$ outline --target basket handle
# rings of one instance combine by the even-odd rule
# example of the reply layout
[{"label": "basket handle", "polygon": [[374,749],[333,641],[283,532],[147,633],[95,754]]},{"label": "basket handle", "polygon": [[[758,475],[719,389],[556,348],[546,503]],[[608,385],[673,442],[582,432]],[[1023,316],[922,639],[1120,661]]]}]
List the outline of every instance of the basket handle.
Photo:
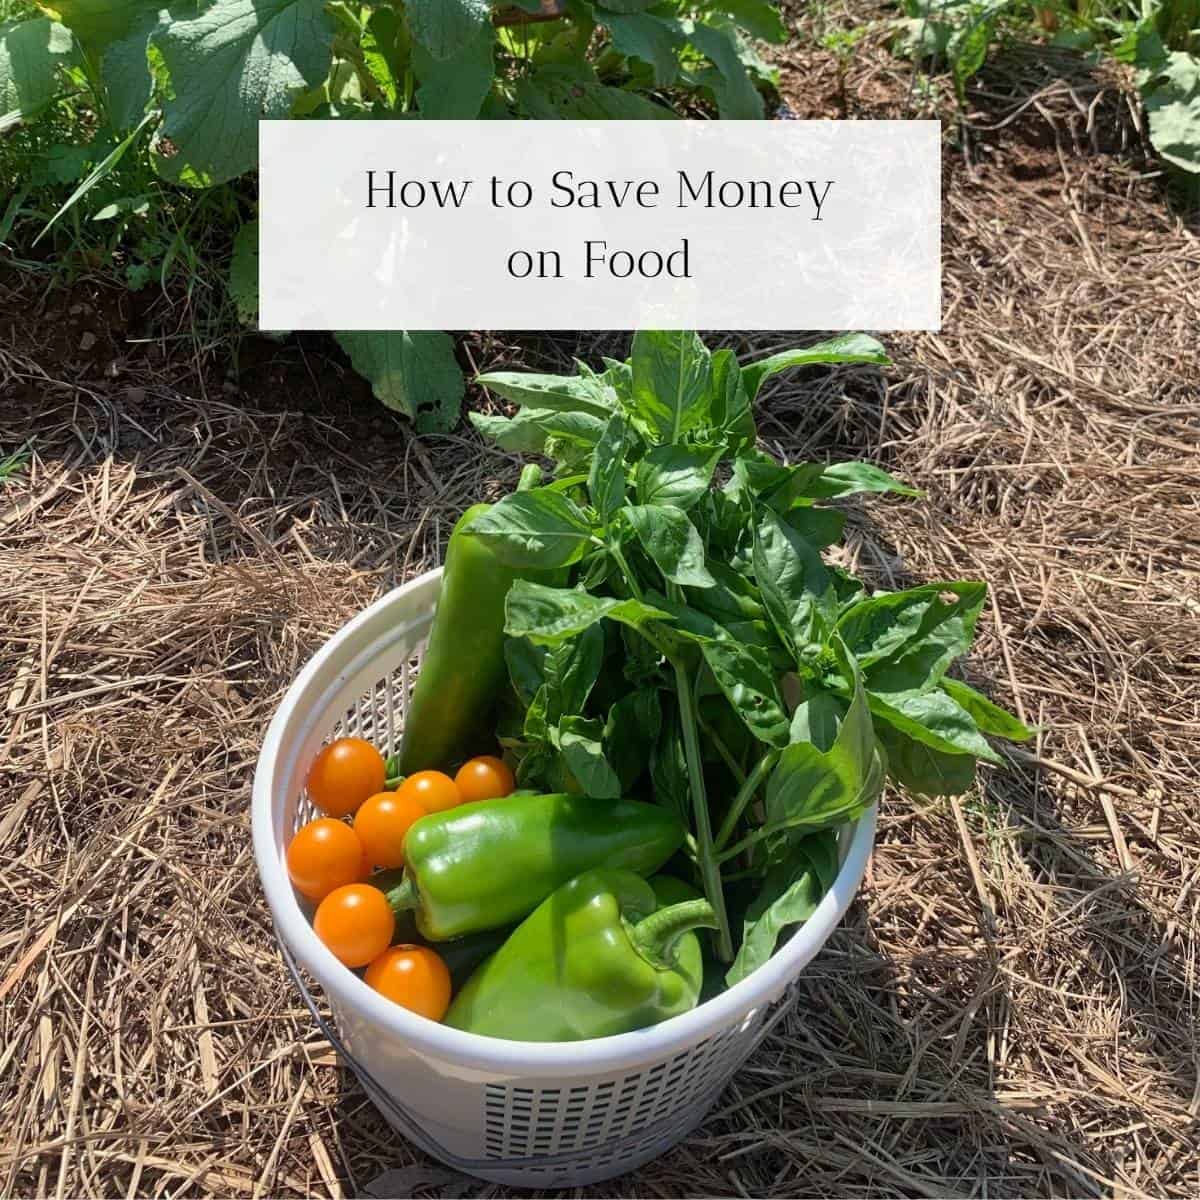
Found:
[{"label": "basket handle", "polygon": [[[610,1154],[629,1143],[653,1137],[657,1131],[678,1123],[678,1114],[644,1125],[601,1147],[517,1158],[474,1159],[463,1157],[448,1149],[422,1127],[416,1117],[378,1082],[363,1063],[351,1052],[329,1020],[323,1016],[302,977],[291,951],[276,930],[276,938],[284,964],[319,1030],[350,1068],[374,1104],[391,1116],[407,1138],[431,1156],[460,1171],[470,1174],[487,1171],[549,1167],[574,1161],[583,1156],[603,1151]],[[716,1082],[701,1099],[693,1102],[688,1109],[706,1114],[709,1105],[724,1088],[733,1075],[796,1002],[798,982],[793,980],[774,1004],[774,1009],[756,1033],[748,1051],[731,1073]]]}]

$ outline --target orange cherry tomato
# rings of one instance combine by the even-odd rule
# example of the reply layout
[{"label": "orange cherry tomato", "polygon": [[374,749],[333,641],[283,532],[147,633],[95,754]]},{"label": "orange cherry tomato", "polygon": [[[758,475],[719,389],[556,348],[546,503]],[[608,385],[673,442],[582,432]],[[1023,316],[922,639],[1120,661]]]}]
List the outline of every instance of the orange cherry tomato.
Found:
[{"label": "orange cherry tomato", "polygon": [[382,891],[367,884],[355,883],[337,888],[323,899],[316,910],[313,923],[315,932],[327,948],[345,965],[352,968],[365,967],[388,947],[394,932],[395,917]]},{"label": "orange cherry tomato", "polygon": [[286,858],[288,873],[296,890],[311,900],[320,901],[336,888],[365,879],[370,869],[364,855],[364,848],[355,830],[340,820],[326,817],[307,822],[294,836],[287,849]]},{"label": "orange cherry tomato", "polygon": [[464,802],[480,801],[508,796],[515,789],[515,778],[508,766],[498,757],[485,755],[470,759],[458,770],[454,781]]},{"label": "orange cherry tomato", "polygon": [[403,842],[410,826],[421,817],[426,815],[426,810],[412,795],[399,792],[381,792],[367,799],[355,814],[353,826],[371,865],[386,868],[397,868],[404,865]]},{"label": "orange cherry tomato", "polygon": [[364,977],[369,986],[396,1003],[433,1021],[440,1021],[448,1008],[451,996],[451,978],[444,961],[431,948],[414,945],[399,945],[388,948],[368,966]]},{"label": "orange cherry tomato", "polygon": [[434,770],[425,770],[414,773],[406,778],[397,790],[397,795],[416,802],[428,812],[444,811],[460,804],[462,799],[454,780],[444,773]]},{"label": "orange cherry tomato", "polygon": [[312,764],[306,782],[308,793],[316,807],[328,816],[341,817],[353,813],[370,796],[383,790],[386,777],[385,761],[374,746],[359,737],[339,738],[323,748]]}]

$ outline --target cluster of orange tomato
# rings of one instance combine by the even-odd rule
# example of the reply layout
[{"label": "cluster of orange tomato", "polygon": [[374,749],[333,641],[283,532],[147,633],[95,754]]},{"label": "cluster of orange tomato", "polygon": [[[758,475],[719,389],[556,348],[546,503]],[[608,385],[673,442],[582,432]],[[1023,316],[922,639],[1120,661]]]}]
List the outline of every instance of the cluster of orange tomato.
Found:
[{"label": "cluster of orange tomato", "polygon": [[440,1020],[450,1002],[451,980],[445,964],[432,948],[415,945],[391,945],[396,920],[383,891],[365,882],[376,868],[398,868],[404,866],[403,841],[412,824],[428,813],[445,810],[462,803],[505,797],[516,787],[512,772],[500,759],[485,755],[466,761],[453,778],[437,770],[420,771],[404,779],[396,791],[385,791],[386,763],[376,748],[364,739],[347,736],[325,746],[311,766],[306,783],[308,796],[323,815],[298,829],[286,851],[287,871],[296,890],[318,905],[312,922],[318,937],[339,960],[350,968],[366,968],[364,978],[368,985],[395,1002],[433,1020]]}]

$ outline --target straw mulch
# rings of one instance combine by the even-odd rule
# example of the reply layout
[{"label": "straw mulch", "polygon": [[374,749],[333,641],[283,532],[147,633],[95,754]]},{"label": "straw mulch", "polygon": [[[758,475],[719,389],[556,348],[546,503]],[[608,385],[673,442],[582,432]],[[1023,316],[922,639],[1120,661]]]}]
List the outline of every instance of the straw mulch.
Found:
[{"label": "straw mulch", "polygon": [[[684,1146],[595,1195],[1011,1196],[1048,1195],[1195,1196],[1200,1190],[1200,870],[1200,244],[1149,183],[1070,136],[1062,89],[991,137],[987,155],[947,150],[944,332],[887,339],[894,366],[793,375],[771,390],[760,417],[765,442],[784,455],[871,456],[922,487],[924,500],[855,506],[851,553],[881,583],[971,575],[992,585],[971,676],[1042,731],[961,802],[921,803],[889,794],[867,883],[849,919],[804,977],[799,1003]],[[0,1194],[28,1196],[360,1194],[387,1169],[393,1193],[491,1195],[415,1154],[387,1129],[313,1027],[277,958],[251,858],[247,801],[258,743],[282,690],[321,640],[381,590],[435,562],[451,519],[471,500],[511,485],[516,465],[465,431],[417,444],[370,404],[346,399],[340,364],[309,344],[281,349],[237,385],[165,347],[127,344],[114,326],[81,358],[69,333],[78,313],[115,312],[119,297],[87,284],[45,308],[34,283],[8,275],[0,286],[0,447],[32,442],[32,463],[0,490],[0,1032]],[[596,336],[523,342],[492,336],[468,340],[473,363],[555,365],[602,347]],[[896,96],[879,57],[849,91]],[[759,352],[782,338],[723,339]]]}]

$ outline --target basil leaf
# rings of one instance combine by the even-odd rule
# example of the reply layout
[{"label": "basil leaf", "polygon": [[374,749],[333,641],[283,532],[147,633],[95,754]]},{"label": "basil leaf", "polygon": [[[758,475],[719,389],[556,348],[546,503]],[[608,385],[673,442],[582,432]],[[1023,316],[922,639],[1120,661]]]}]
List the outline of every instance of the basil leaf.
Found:
[{"label": "basil leaf", "polygon": [[768,510],[763,512],[754,534],[753,560],[755,576],[767,611],[782,640],[797,656],[804,647],[822,640],[836,618],[836,598],[829,575],[816,549],[772,512]]},{"label": "basil leaf", "polygon": [[601,520],[606,526],[614,513],[625,504],[626,482],[624,468],[627,428],[624,420],[620,414],[614,414],[609,420],[593,453],[589,474],[589,492],[592,503],[600,515]]},{"label": "basil leaf", "polygon": [[475,518],[467,531],[485,541],[503,562],[514,567],[551,568],[566,565],[579,560],[591,545],[591,527],[584,513],[567,497],[549,488],[542,487],[509,495]]},{"label": "basil leaf", "polygon": [[805,505],[799,505],[791,508],[781,515],[784,523],[818,550],[835,544],[841,540],[847,515],[838,509]]},{"label": "basil leaf", "polygon": [[695,527],[682,509],[659,505],[626,506],[623,512],[644,550],[667,579],[681,585],[703,588],[716,584],[706,567],[704,546]]},{"label": "basil leaf", "polygon": [[726,986],[732,986],[749,976],[771,957],[782,933],[786,927],[804,922],[811,917],[818,907],[826,889],[807,853],[797,847],[789,859],[771,868],[765,877],[759,894],[747,909],[743,921],[742,942],[735,959],[725,976]]},{"label": "basil leaf", "polygon": [[688,590],[688,601],[692,606],[726,626],[733,622],[750,621],[762,621],[766,616],[766,611],[759,599],[758,591],[750,580],[719,561],[713,560],[706,563],[714,582],[711,587]]},{"label": "basil leaf", "polygon": [[631,416],[654,442],[676,443],[688,431],[711,422],[711,369],[709,351],[696,333],[688,331],[638,331],[633,337],[631,358],[632,378]]},{"label": "basil leaf", "polygon": [[653,620],[670,620],[669,613],[636,600],[594,596],[581,590],[550,587],[525,580],[516,580],[510,588],[506,601],[506,634],[550,644],[572,637],[606,617],[636,627]]},{"label": "basil leaf", "polygon": [[[937,686],[951,663],[969,650],[974,637],[976,623],[986,595],[986,585],[978,582],[961,582],[934,589],[934,595],[924,607],[919,626],[913,637],[882,660],[878,660],[867,669],[867,687],[873,692],[894,695],[926,692]],[[948,603],[944,598],[947,594],[954,597]]]},{"label": "basil leaf", "polygon": [[559,725],[558,744],[568,767],[588,796],[600,799],[615,799],[621,796],[620,781],[605,757],[601,744],[603,728],[600,722],[576,716],[563,717]]},{"label": "basil leaf", "polygon": [[982,733],[1017,741],[1026,741],[1034,736],[1034,731],[1017,718],[968,685],[958,680],[946,677],[941,680],[942,689],[969,713]]},{"label": "basil leaf", "polygon": [[496,443],[501,449],[516,453],[544,453],[548,437],[553,437],[573,442],[590,449],[598,443],[605,427],[604,422],[591,414],[582,412],[563,412],[547,409],[523,408],[512,417],[473,412],[467,413],[471,424],[484,436]]},{"label": "basil leaf", "polygon": [[654,603],[671,614],[673,619],[672,634],[696,642],[721,691],[750,731],[759,740],[775,746],[787,745],[789,721],[779,694],[775,671],[767,651],[759,647],[740,642],[724,627],[695,609],[679,605],[655,595]]},{"label": "basil leaf", "polygon": [[635,469],[635,489],[639,503],[647,505],[668,505],[688,510],[707,494],[720,452],[709,447],[692,447],[680,445],[663,445],[654,447],[639,461]]},{"label": "basil leaf", "polygon": [[824,499],[865,492],[880,493],[893,493],[913,497],[921,496],[921,492],[897,480],[882,468],[866,462],[849,461],[825,466],[809,493],[813,499]]},{"label": "basil leaf", "polygon": [[946,753],[922,742],[916,741],[883,719],[875,722],[876,735],[886,752],[888,775],[914,794],[928,796],[958,795],[968,791],[975,781],[977,759],[970,753]]},{"label": "basil leaf", "polygon": [[648,767],[662,726],[662,714],[658,691],[653,688],[641,688],[618,699],[609,710],[604,730],[603,743],[605,754],[619,778],[623,793],[628,791]]},{"label": "basil leaf", "polygon": [[[869,670],[875,664],[897,656],[926,634],[931,634],[944,621],[952,622],[951,637],[959,641],[965,636],[967,649],[973,636],[975,622],[986,592],[986,585],[975,582],[950,582],[925,585],[900,592],[879,594],[859,601],[846,610],[838,620],[837,631],[864,670]],[[940,598],[943,593],[955,596],[954,603],[946,604]]]},{"label": "basil leaf", "polygon": [[793,743],[811,743],[822,751],[829,751],[835,742],[838,731],[845,719],[848,705],[844,700],[827,691],[815,691],[804,701],[799,704],[793,713],[790,729],[790,738]]},{"label": "basil leaf", "polygon": [[1003,761],[981,734],[969,712],[943,691],[937,690],[922,694],[889,696],[885,699],[869,692],[870,711],[876,716],[917,741],[947,754],[968,754],[999,765]]},{"label": "basil leaf", "polygon": [[712,355],[712,423],[724,436],[727,455],[734,456],[744,448],[752,448],[756,440],[757,432],[750,401],[736,357],[731,350],[719,350]]},{"label": "basil leaf", "polygon": [[530,704],[533,697],[545,682],[544,663],[547,648],[523,638],[505,637],[504,653],[510,679],[517,695],[524,704]]},{"label": "basil leaf", "polygon": [[477,382],[517,405],[562,412],[582,412],[606,420],[615,408],[616,396],[597,378],[516,372],[493,372],[477,376]]},{"label": "basil leaf", "polygon": [[816,364],[867,363],[887,365],[889,360],[881,344],[865,334],[853,333],[839,336],[809,347],[782,351],[753,363],[741,366],[741,374],[747,393],[753,402],[763,381],[776,373],[792,367]]},{"label": "basil leaf", "polygon": [[550,721],[559,721],[563,716],[581,713],[599,676],[603,660],[605,640],[602,625],[593,624],[572,638],[555,644],[546,649],[543,664],[543,671],[552,702],[549,714]]},{"label": "basil leaf", "polygon": [[[876,753],[874,730],[860,671],[851,659],[846,661],[845,668],[854,681],[852,698],[827,750],[814,742],[794,742],[786,746],[768,780],[765,803],[767,824],[794,827],[827,828],[859,816],[877,797],[883,769]],[[796,728],[797,733],[816,724],[818,734],[825,742],[837,717],[832,706],[823,701],[817,711],[810,709]]]}]

